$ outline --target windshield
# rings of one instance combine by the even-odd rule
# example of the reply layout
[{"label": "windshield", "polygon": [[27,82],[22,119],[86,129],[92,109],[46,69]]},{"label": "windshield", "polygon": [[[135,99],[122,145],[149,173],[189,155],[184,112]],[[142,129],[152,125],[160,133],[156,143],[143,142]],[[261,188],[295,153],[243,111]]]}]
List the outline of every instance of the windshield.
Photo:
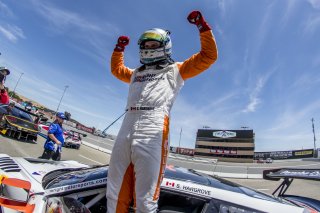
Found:
[{"label": "windshield", "polygon": [[42,184],[45,189],[58,187],[61,186],[72,185],[70,184],[79,183],[85,181],[89,181],[107,177],[107,167],[105,166],[96,166],[94,167],[88,168],[66,169],[56,170],[51,172],[44,176],[42,183]]},{"label": "windshield", "polygon": [[14,107],[12,111],[12,115],[23,119],[28,121],[33,122],[33,121],[32,117],[28,114]]},{"label": "windshield", "polygon": [[[27,113],[15,107],[13,107],[11,113],[9,113],[16,117],[26,120],[30,122],[33,122],[33,120],[31,116]],[[0,113],[7,113],[8,105],[0,105]]]}]

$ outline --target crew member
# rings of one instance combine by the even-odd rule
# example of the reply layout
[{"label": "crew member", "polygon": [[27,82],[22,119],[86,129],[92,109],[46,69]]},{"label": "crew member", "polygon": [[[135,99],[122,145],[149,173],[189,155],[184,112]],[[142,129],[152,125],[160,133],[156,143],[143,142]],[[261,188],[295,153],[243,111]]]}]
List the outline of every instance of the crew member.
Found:
[{"label": "crew member", "polygon": [[172,45],[169,31],[157,28],[151,29],[144,32],[141,36],[138,42],[140,50],[140,62],[144,65],[135,69],[130,69],[124,65],[124,53],[125,48],[129,43],[129,37],[125,36],[120,36],[117,43],[111,58],[111,73],[120,80],[130,84],[127,105],[127,112],[117,137],[113,149],[108,172],[107,195],[107,208],[109,213],[118,212],[128,212],[128,208],[134,197],[134,206],[137,212],[156,212],[160,189],[160,185],[162,181],[166,164],[168,151],[169,116],[172,105],[179,91],[183,85],[184,81],[197,75],[209,68],[217,59],[217,49],[215,40],[211,29],[199,11],[192,11],[187,18],[191,24],[195,24],[198,28],[200,32],[201,50],[183,62],[174,62],[171,56],[171,49]]},{"label": "crew member", "polygon": [[4,85],[6,78],[6,76],[10,74],[10,70],[8,68],[4,67],[0,67],[0,104],[9,104],[9,97],[6,89]]},{"label": "crew member", "polygon": [[10,102],[8,106],[6,114],[10,115],[11,114],[12,114],[13,109],[15,105],[15,103],[14,102]]},{"label": "crew member", "polygon": [[51,123],[49,127],[47,140],[45,142],[44,147],[44,151],[41,157],[39,158],[46,159],[60,160],[61,158],[62,147],[64,143],[63,130],[62,126],[63,122],[66,118],[64,113],[59,111],[56,115],[56,120],[52,123]]}]

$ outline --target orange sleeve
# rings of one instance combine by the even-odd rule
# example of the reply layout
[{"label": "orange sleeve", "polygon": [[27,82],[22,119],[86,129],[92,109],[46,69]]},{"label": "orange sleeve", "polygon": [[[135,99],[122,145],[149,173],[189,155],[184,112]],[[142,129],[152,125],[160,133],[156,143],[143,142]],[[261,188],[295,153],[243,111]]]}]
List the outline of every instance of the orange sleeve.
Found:
[{"label": "orange sleeve", "polygon": [[124,65],[124,59],[123,52],[118,52],[114,51],[111,58],[111,70],[112,74],[120,80],[126,82],[126,83],[130,83],[131,76],[133,72],[132,70],[125,66]]},{"label": "orange sleeve", "polygon": [[217,48],[214,36],[211,30],[210,31],[206,31],[202,33],[200,33],[201,47],[201,51],[195,54],[188,59],[181,63],[178,63],[179,72],[184,80],[195,76],[199,74],[207,69],[217,60],[218,54]]}]

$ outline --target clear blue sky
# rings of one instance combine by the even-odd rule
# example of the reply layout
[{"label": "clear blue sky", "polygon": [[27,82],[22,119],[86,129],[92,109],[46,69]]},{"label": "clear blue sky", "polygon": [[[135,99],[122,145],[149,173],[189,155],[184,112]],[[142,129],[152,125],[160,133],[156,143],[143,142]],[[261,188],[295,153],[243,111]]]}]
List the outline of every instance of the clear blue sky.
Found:
[{"label": "clear blue sky", "polygon": [[[164,0],[160,1],[89,1],[81,0],[73,1],[57,0],[53,1],[27,0],[22,2],[18,0],[0,1],[0,64],[10,68],[13,72],[7,79],[6,85],[13,89],[21,73],[24,73],[16,90],[19,93],[56,110],[65,85],[69,85],[59,109],[71,112],[73,118],[87,125],[103,129],[123,112],[126,104],[128,85],[114,78],[110,72],[110,57],[118,36],[125,35],[130,37],[131,41],[125,52],[125,64],[132,69],[139,66],[137,39],[144,30],[155,27],[168,29],[172,32],[173,58],[177,61],[183,61],[200,49],[198,30],[187,22],[186,17],[193,10],[200,10],[213,28],[219,51],[218,61],[208,70],[195,78],[187,80],[172,110],[171,119],[171,145],[178,146],[180,131],[182,127],[181,146],[193,148],[197,130],[205,125],[217,129],[240,129],[243,125],[252,128],[256,135],[256,151],[282,150],[308,148],[313,148],[313,137],[311,123],[311,117],[315,119],[316,136],[320,143],[320,1],[269,0],[183,1]],[[121,120],[110,129],[109,133],[116,134],[120,128]]]}]

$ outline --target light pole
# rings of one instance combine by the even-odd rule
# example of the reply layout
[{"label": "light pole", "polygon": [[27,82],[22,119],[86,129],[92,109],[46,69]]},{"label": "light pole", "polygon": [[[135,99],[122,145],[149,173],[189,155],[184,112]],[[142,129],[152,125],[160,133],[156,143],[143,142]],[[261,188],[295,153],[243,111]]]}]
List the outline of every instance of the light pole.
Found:
[{"label": "light pole", "polygon": [[182,132],[182,127],[180,131],[179,142],[179,153],[177,154],[180,154],[180,145]]},{"label": "light pole", "polygon": [[312,117],[311,122],[312,120],[312,126],[314,138],[314,157],[316,157],[316,140],[314,126],[314,120]]},{"label": "light pole", "polygon": [[58,112],[60,105],[66,91],[66,89],[70,86],[66,85],[60,100],[57,108],[56,113]]},{"label": "light pole", "polygon": [[17,86],[20,81],[21,78],[24,73],[21,73],[19,78],[16,84],[12,93],[10,97],[12,98],[13,94],[15,94],[15,89],[16,91]]}]

